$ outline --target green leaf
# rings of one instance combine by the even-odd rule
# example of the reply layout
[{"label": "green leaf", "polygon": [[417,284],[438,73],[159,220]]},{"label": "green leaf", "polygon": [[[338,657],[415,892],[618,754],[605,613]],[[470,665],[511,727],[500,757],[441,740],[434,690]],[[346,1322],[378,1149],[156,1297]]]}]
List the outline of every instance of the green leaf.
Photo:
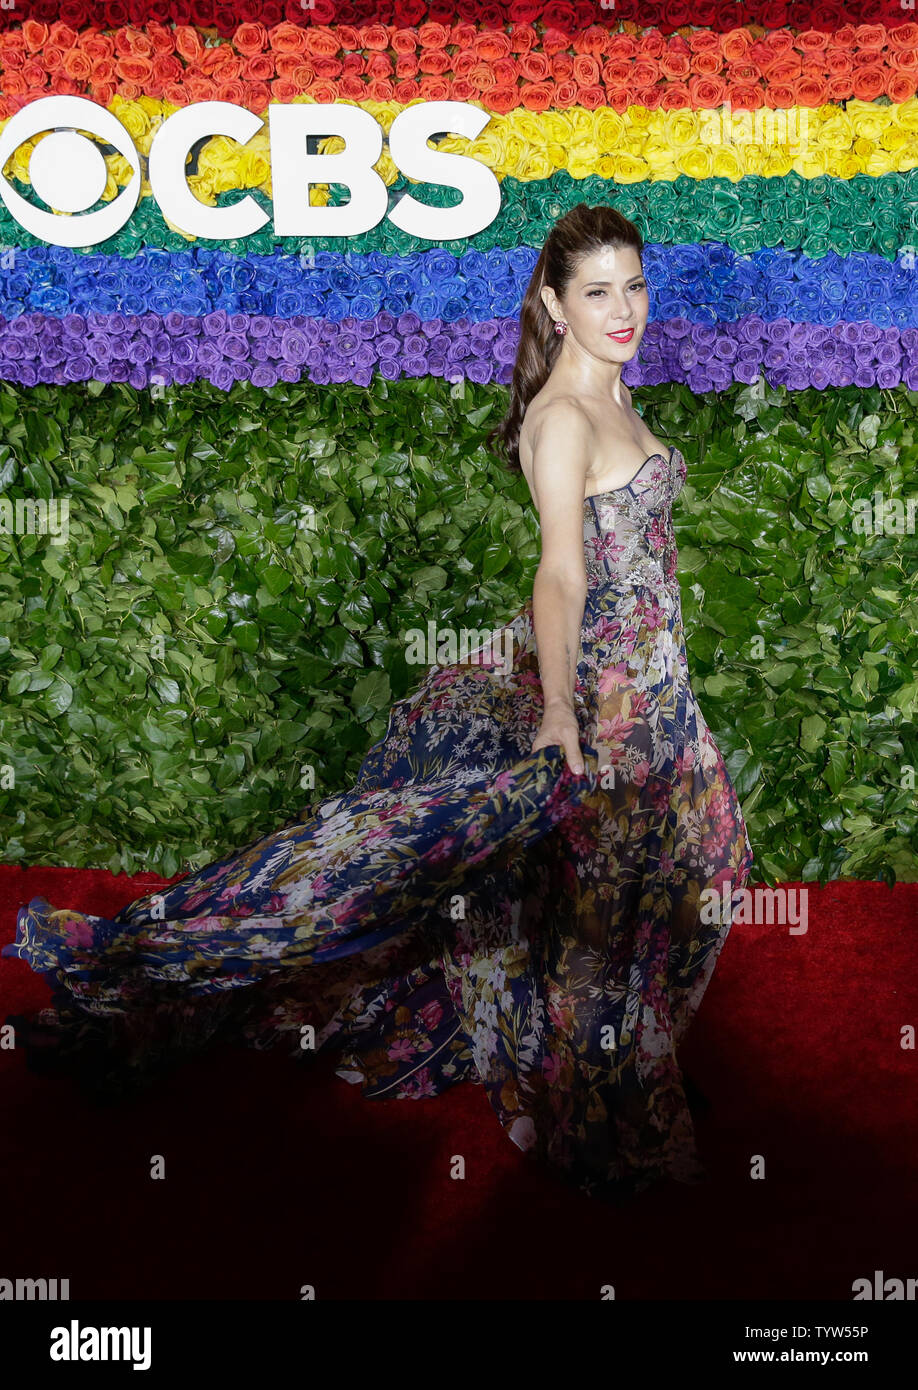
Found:
[{"label": "green leaf", "polygon": [[258,569],[259,577],[272,596],[276,597],[290,587],[292,576],[288,571],[275,564],[270,564]]},{"label": "green leaf", "polygon": [[765,679],[773,686],[779,686],[785,684],[797,671],[797,666],[789,662],[779,662],[772,665],[763,664],[762,673]]},{"label": "green leaf", "polygon": [[830,480],[823,472],[807,475],[805,482],[807,490],[817,501],[824,502],[831,496],[832,488]]},{"label": "green leaf", "polygon": [[59,642],[49,642],[42,654],[42,659],[39,664],[43,671],[50,671],[58,662],[64,649]]},{"label": "green leaf", "polygon": [[877,414],[869,414],[864,417],[859,424],[857,433],[859,441],[869,449],[873,449],[876,445],[882,418]]},{"label": "green leaf", "polygon": [[489,580],[504,569],[511,559],[511,553],[509,547],[503,542],[489,544],[485,549],[482,564],[482,576],[485,581]]},{"label": "green leaf", "polygon": [[801,722],[801,746],[805,751],[814,752],[819,748],[827,728],[826,722],[818,715],[814,714],[803,718]]},{"label": "green leaf", "polygon": [[918,680],[906,683],[900,687],[888,697],[889,703],[901,712],[903,716],[909,719],[913,718],[918,711]]},{"label": "green leaf", "polygon": [[66,680],[55,679],[43,693],[42,702],[46,710],[53,715],[58,715],[69,709],[73,699],[73,688]]},{"label": "green leaf", "polygon": [[257,651],[259,642],[259,630],[255,623],[245,620],[234,623],[230,633],[236,646],[240,651],[253,654]]},{"label": "green leaf", "polygon": [[826,767],[823,773],[823,778],[833,793],[837,795],[846,781],[848,760],[847,749],[832,745],[828,750],[828,759]]},{"label": "green leaf", "polygon": [[374,669],[355,683],[352,695],[352,703],[358,711],[364,708],[372,712],[386,708],[391,701],[391,690],[388,676],[385,671]]},{"label": "green leaf", "polygon": [[421,566],[413,575],[413,585],[415,592],[438,592],[446,587],[449,577],[445,569],[438,565]]},{"label": "green leaf", "polygon": [[171,678],[165,677],[157,677],[153,683],[155,689],[159,695],[161,700],[167,703],[179,703],[181,692],[177,681]]},{"label": "green leaf", "polygon": [[338,611],[338,616],[343,626],[353,631],[361,631],[370,625],[374,617],[372,603],[363,593],[354,593],[341,605]]}]

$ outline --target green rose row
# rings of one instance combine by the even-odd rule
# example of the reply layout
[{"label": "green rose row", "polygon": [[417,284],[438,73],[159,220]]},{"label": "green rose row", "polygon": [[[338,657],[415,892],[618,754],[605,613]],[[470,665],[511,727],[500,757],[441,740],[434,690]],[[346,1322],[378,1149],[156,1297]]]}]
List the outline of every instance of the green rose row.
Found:
[{"label": "green rose row", "polygon": [[[794,173],[781,177],[748,176],[736,182],[721,178],[643,182],[621,186],[596,175],[577,181],[563,170],[547,180],[521,181],[508,177],[502,182],[502,208],[496,219],[478,235],[441,243],[445,249],[459,256],[471,247],[485,252],[493,247],[541,246],[553,222],[577,203],[609,203],[638,225],[646,241],[662,244],[691,244],[702,240],[724,242],[742,254],[773,246],[799,249],[814,259],[828,253],[874,252],[894,260],[900,248],[918,242],[918,171],[873,176],[859,175],[847,181],[826,175],[807,180]],[[209,247],[235,253],[301,252],[307,248],[402,255],[430,248],[430,243],[406,234],[385,219],[369,232],[353,237],[277,237],[269,228],[246,238],[204,243]],[[132,256],[148,245],[181,251],[197,243],[170,230],[153,198],[143,199],[121,232],[100,245],[84,249]],[[392,188],[391,204],[407,189],[432,206],[453,206],[460,200],[457,191],[436,185],[413,185],[401,175]],[[41,245],[0,206],[0,240],[6,247]],[[239,200],[239,189],[218,195],[218,205],[227,206]],[[261,190],[248,191],[270,215],[272,202]],[[331,204],[346,202],[345,191],[333,186]],[[24,197],[30,194],[28,188],[12,180]]]}]

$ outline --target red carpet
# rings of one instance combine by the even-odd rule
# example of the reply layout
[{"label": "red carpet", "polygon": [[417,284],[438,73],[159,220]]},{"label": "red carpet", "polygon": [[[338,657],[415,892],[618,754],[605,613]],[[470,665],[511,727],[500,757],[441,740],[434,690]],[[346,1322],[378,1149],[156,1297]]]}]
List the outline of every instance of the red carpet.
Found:
[{"label": "red carpet", "polygon": [[[423,1101],[371,1101],[335,1075],[333,1055],[304,1067],[283,1056],[227,1047],[190,1062],[126,1107],[90,1110],[69,1082],[31,1077],[17,1052],[0,1050],[4,1121],[0,1150],[4,1202],[0,1228],[0,1277],[70,1278],[70,1298],[297,1299],[304,1284],[326,1299],[599,1299],[602,1285],[614,1285],[616,1299],[850,1299],[856,1277],[918,1277],[918,1196],[913,1171],[918,1144],[918,1052],[901,1048],[901,1029],[918,1025],[918,884],[838,883],[808,887],[808,932],[799,936],[778,925],[734,925],[682,1054],[683,1064],[713,1103],[696,1127],[710,1182],[693,1188],[667,1183],[617,1210],[571,1192],[536,1168],[504,1136],[481,1088],[467,1083]],[[0,944],[13,940],[16,908],[40,893],[55,905],[107,914],[166,881],[152,875],[114,878],[106,872],[0,866]],[[0,1014],[31,1011],[47,1001],[47,986],[22,963],[0,959]],[[453,1154],[466,1157],[465,1181],[449,1178]],[[753,1155],[765,1158],[765,1181],[749,1178]],[[155,1155],[165,1159],[165,1180],[149,1177]]]}]

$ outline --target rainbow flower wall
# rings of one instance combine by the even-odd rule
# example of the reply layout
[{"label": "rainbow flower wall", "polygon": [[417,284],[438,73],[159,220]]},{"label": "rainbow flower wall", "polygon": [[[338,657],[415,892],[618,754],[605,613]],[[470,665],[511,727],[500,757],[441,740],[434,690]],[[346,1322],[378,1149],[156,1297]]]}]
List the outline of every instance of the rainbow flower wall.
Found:
[{"label": "rainbow flower wall", "polygon": [[[357,103],[386,130],[407,104],[448,99],[479,105],[492,117],[478,139],[438,138],[436,147],[481,160],[500,180],[501,213],[482,233],[437,246],[406,235],[387,220],[351,239],[275,237],[272,226],[240,240],[202,242],[166,222],[145,181],[135,213],[105,244],[70,251],[34,239],[0,206],[1,489],[10,497],[70,495],[75,516],[67,549],[39,537],[0,533],[6,579],[0,616],[17,629],[0,647],[0,762],[17,769],[16,786],[0,792],[12,824],[7,858],[174,870],[272,826],[306,801],[301,766],[317,764],[320,791],[343,785],[410,680],[400,633],[425,619],[500,622],[515,608],[538,562],[537,529],[522,481],[508,478],[481,442],[503,406],[516,350],[519,303],[548,227],[576,202],[610,202],[642,228],[653,320],[626,377],[658,435],[680,441],[691,467],[679,514],[681,575],[698,693],[742,797],[762,876],[915,878],[916,547],[913,530],[880,525],[865,536],[852,523],[860,501],[914,495],[918,354],[918,24],[902,3],[598,4],[83,4],[76,1],[0,13],[0,127],[26,104],[52,94],[84,96],[114,112],[145,155],[162,120],[187,103],[226,100],[264,117],[270,103]],[[196,151],[187,184],[204,204],[225,207],[247,193],[271,213],[268,127],[243,146],[217,135]],[[385,150],[376,166],[394,203],[406,188],[438,207],[459,200],[454,190],[409,183]],[[35,137],[6,162],[4,178],[26,197]],[[100,206],[117,196],[131,169],[115,152]],[[313,204],[346,202],[342,188],[317,185]]]},{"label": "rainbow flower wall", "polygon": [[[587,7],[481,7],[488,19],[443,22],[414,6],[394,7],[391,23],[360,21],[319,24],[322,9],[248,7],[253,19],[229,30],[208,7],[170,7],[173,22],[126,23],[130,7],[103,6],[106,29],[88,25],[98,9],[71,7],[80,24],[29,19],[0,36],[4,116],[43,94],[83,95],[113,110],[145,155],[161,120],[188,103],[220,99],[264,115],[269,102],[357,102],[387,130],[400,109],[411,102],[449,99],[479,104],[493,116],[479,139],[439,141],[442,150],[467,153],[494,171],[502,186],[502,215],[478,237],[435,249],[384,223],[360,238],[305,241],[262,232],[239,243],[200,244],[162,222],[146,185],[136,217],[110,243],[86,253],[36,244],[6,217],[0,236],[24,250],[4,285],[0,372],[23,385],[80,380],[187,383],[203,376],[224,390],[240,379],[263,387],[308,376],[318,383],[424,374],[507,383],[513,365],[518,305],[548,225],[577,200],[609,200],[644,228],[655,300],[653,324],[629,384],[683,381],[695,392],[764,378],[791,388],[918,384],[916,276],[895,254],[917,236],[913,170],[918,164],[918,27],[888,5],[882,22],[824,26],[831,9],[806,13],[811,27],[633,30],[624,4],[606,16]],[[223,136],[207,142],[188,181],[196,196],[209,205],[230,201],[237,190],[256,190],[270,211],[271,176],[267,128],[243,147]],[[21,145],[9,173],[27,188],[29,157],[40,136]],[[112,155],[105,200],[114,197],[129,173],[124,157]],[[376,167],[395,195],[405,186],[387,151]],[[739,7],[709,7],[713,21],[737,20]],[[660,21],[683,22],[680,7],[658,7]],[[740,111],[782,116],[769,127]],[[734,120],[710,120],[729,103]],[[786,138],[770,148],[761,138],[770,132]]]}]

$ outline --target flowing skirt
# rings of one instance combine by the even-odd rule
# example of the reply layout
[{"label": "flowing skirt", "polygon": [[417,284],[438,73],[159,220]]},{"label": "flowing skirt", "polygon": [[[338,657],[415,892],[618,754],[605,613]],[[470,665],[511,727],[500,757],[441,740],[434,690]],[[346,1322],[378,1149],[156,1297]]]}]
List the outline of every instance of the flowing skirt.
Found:
[{"label": "flowing skirt", "polygon": [[284,827],[105,918],[32,901],[19,912],[16,939],[2,954],[24,959],[52,985],[52,1005],[33,1018],[8,1017],[32,1070],[74,1075],[97,1101],[114,1101],[215,1040],[284,1048],[300,1061],[334,1048],[342,1075],[370,1097],[419,1098],[466,1079],[480,1083],[510,1140],[588,1194],[619,1202],[663,1177],[691,1183],[704,1179],[676,1053],[728,934],[735,899],[748,879],[752,858],[740,806],[689,684],[678,592],[604,583],[588,591],[574,699],[587,772],[573,776],[559,747],[530,751],[543,711],[530,599],[510,622],[512,662],[498,660],[495,641],[451,666],[430,665],[415,692],[392,705],[386,735],[368,752],[352,789],[307,808]]}]

